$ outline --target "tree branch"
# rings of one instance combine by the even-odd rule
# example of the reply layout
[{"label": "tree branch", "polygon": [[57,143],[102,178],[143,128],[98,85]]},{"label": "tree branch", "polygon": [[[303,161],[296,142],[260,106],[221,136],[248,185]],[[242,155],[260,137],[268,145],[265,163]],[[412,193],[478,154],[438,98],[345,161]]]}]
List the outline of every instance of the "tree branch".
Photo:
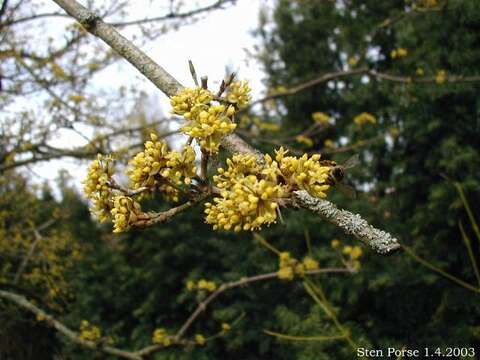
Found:
[{"label": "tree branch", "polygon": [[46,323],[54,328],[73,342],[86,348],[94,350],[98,350],[111,355],[115,355],[122,358],[133,360],[142,360],[142,357],[134,353],[109,346],[98,344],[94,342],[81,339],[78,333],[75,332],[60,322],[55,318],[39,308],[30,302],[24,297],[20,295],[7,291],[0,290],[0,298],[10,301],[34,314],[38,317],[43,319]]},{"label": "tree branch", "polygon": [[[53,0],[69,14],[80,22],[89,32],[103,40],[128,61],[170,98],[184,87],[165,70],[123,36],[113,27],[105,23],[95,14],[74,0]],[[346,211],[341,211],[328,201],[314,198],[303,192],[297,192],[296,197],[297,204],[319,214],[331,223],[340,227],[348,233],[353,235],[374,249],[379,253],[384,254],[391,252],[399,247],[397,240],[387,233],[372,227],[358,215],[352,214]],[[235,134],[231,134],[223,139],[222,146],[231,153],[248,153],[255,154],[259,160],[263,162],[263,156],[259,151],[253,148]],[[323,82],[343,76],[364,74],[369,72],[369,68],[361,68],[352,70],[328,74],[295,87],[288,92],[290,95]],[[279,93],[276,97],[285,96]]]},{"label": "tree branch", "polygon": [[134,25],[140,25],[148,23],[168,20],[181,19],[190,17],[206,12],[217,9],[221,9],[223,4],[224,5],[228,3],[233,3],[237,0],[217,0],[216,2],[204,7],[193,10],[188,11],[181,13],[170,13],[166,15],[150,18],[140,19],[113,23],[109,23],[110,25],[118,27],[124,27]]},{"label": "tree branch", "polygon": [[[213,292],[204,300],[203,300],[191,314],[184,323],[173,338],[174,342],[179,342],[194,322],[207,308],[209,304],[225,291],[257,282],[275,279],[278,277],[278,272],[272,272],[270,273],[262,274],[249,277],[245,277],[238,280],[222,284],[217,290]],[[307,275],[313,275],[329,273],[353,273],[356,271],[348,268],[325,268],[323,269],[313,270],[304,272]],[[151,345],[135,353],[141,356],[147,356],[161,349],[162,345]]]},{"label": "tree branch", "polygon": [[368,224],[360,215],[352,213],[346,210],[340,210],[332,203],[326,200],[313,197],[303,190],[294,192],[295,198],[294,203],[298,206],[309,210],[319,215],[325,220],[340,228],[346,233],[353,236],[370,247],[378,253],[383,254],[387,254],[400,249],[400,245],[397,239],[387,232],[380,230]]},{"label": "tree branch", "polygon": [[[184,88],[177,80],[170,75],[167,71],[157,64],[147,55],[119,33],[114,27],[103,22],[97,15],[74,0],[52,0],[56,3],[85,27],[87,31],[100,38],[120,55],[128,61],[166,95],[171,97]],[[254,149],[234,133],[223,139],[222,144],[227,151],[241,153],[251,153],[256,154],[258,159],[262,158],[260,153]]]}]

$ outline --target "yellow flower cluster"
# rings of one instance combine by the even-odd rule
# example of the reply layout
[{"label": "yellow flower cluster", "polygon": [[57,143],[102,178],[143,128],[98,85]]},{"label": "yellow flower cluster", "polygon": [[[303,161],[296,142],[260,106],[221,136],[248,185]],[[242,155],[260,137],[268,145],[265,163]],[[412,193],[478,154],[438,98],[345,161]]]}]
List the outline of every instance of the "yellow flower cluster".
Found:
[{"label": "yellow flower cluster", "polygon": [[235,106],[240,107],[248,105],[250,88],[247,81],[243,82],[238,81],[230,85],[227,95],[227,100],[236,105],[225,106],[224,104],[215,105],[210,104],[214,99],[214,95],[208,90],[201,88],[189,88],[183,89],[178,95],[171,97],[172,112],[179,115],[183,115],[188,123],[182,128],[182,132],[196,139],[201,147],[205,150],[211,153],[217,153],[219,148],[220,142],[223,137],[231,133],[236,128],[236,124],[232,121],[236,110]]},{"label": "yellow flower cluster", "polygon": [[150,134],[151,141],[146,141],[144,145],[145,149],[134,157],[129,163],[130,167],[127,172],[133,188],[137,189],[141,187],[146,187],[153,188],[157,186],[163,191],[170,195],[174,198],[178,196],[178,190],[171,186],[170,184],[178,186],[184,183],[188,185],[196,174],[195,157],[195,150],[190,146],[185,146],[181,152],[174,151],[170,151],[166,143],[162,141],[158,141],[158,137],[154,133]]},{"label": "yellow flower cluster", "polygon": [[299,158],[292,156],[286,156],[288,151],[281,148],[275,151],[275,161],[269,155],[265,155],[265,159],[268,169],[263,170],[268,173],[274,172],[278,175],[281,176],[292,190],[305,190],[311,195],[315,197],[322,198],[326,197],[326,192],[329,188],[327,181],[329,177],[330,167],[320,165],[320,154],[315,154],[309,157],[305,154]]},{"label": "yellow flower cluster", "polygon": [[111,196],[112,198],[112,191],[108,184],[108,182],[114,171],[112,164],[111,166],[112,159],[109,157],[103,157],[100,153],[95,161],[94,160],[88,169],[87,178],[83,181],[84,187],[84,192],[87,198],[93,201],[93,207],[91,210],[101,222],[107,221],[110,217],[110,211],[112,207]]},{"label": "yellow flower cluster", "polygon": [[398,48],[393,50],[392,50],[390,54],[391,58],[393,59],[405,57],[408,55],[408,50],[404,48]]},{"label": "yellow flower cluster", "polygon": [[363,253],[361,247],[357,246],[353,246],[346,245],[348,246],[344,246],[342,253],[345,255],[349,256],[349,260],[351,264],[352,267],[357,270],[360,269],[361,264],[359,260]]},{"label": "yellow flower cluster", "polygon": [[260,130],[265,131],[275,132],[280,130],[280,125],[275,123],[260,121],[254,121],[256,126],[260,129]]},{"label": "yellow flower cluster", "polygon": [[420,77],[425,75],[423,68],[417,68],[416,71],[416,75]]},{"label": "yellow flower cluster", "polygon": [[200,279],[197,283],[190,281],[187,282],[186,286],[189,291],[191,291],[195,289],[201,290],[205,290],[210,292],[214,292],[217,288],[217,285],[212,281],[208,281],[204,279]]},{"label": "yellow flower cluster", "polygon": [[152,343],[166,347],[170,346],[172,343],[170,336],[169,336],[164,328],[160,328],[155,330],[152,336]]},{"label": "yellow flower cluster", "polygon": [[295,138],[297,142],[305,145],[308,147],[312,147],[314,144],[313,140],[309,137],[304,135],[299,135]]},{"label": "yellow flower cluster", "polygon": [[223,332],[227,332],[231,330],[231,325],[227,323],[222,323],[222,330]]},{"label": "yellow flower cluster", "polygon": [[358,63],[359,62],[359,58],[357,56],[353,56],[348,59],[348,63],[351,67],[355,67]]},{"label": "yellow flower cluster", "polygon": [[277,184],[276,173],[267,171],[258,165],[254,155],[242,155],[238,154],[227,160],[228,170],[218,169],[219,175],[214,176],[214,180],[217,186],[221,191],[220,197],[214,198],[214,203],[205,203],[206,222],[214,225],[213,228],[229,230],[233,228],[235,231],[260,229],[262,225],[276,222],[276,210],[278,206],[278,200],[285,195],[284,187]]},{"label": "yellow flower cluster", "polygon": [[323,146],[326,148],[330,149],[335,148],[335,144],[333,140],[329,139],[325,139]]},{"label": "yellow flower cluster", "polygon": [[278,278],[284,280],[293,280],[296,275],[300,277],[304,277],[306,271],[310,271],[319,269],[319,265],[317,261],[308,256],[304,258],[302,262],[300,262],[296,259],[291,257],[290,252],[281,252],[279,255],[279,269],[277,273]]},{"label": "yellow flower cluster", "polygon": [[234,81],[228,88],[226,96],[227,100],[231,103],[235,104],[238,108],[242,108],[248,105],[250,101],[250,93],[251,89],[249,85],[248,81]]},{"label": "yellow flower cluster", "polygon": [[199,87],[197,88],[186,88],[181,91],[178,95],[172,97],[171,100],[172,112],[175,114],[184,116],[188,120],[190,120],[197,116],[200,112],[208,108],[210,103],[213,99],[213,94],[208,90]]},{"label": "yellow flower cluster", "polygon": [[214,175],[214,182],[220,190],[220,197],[215,197],[213,203],[205,203],[206,222],[213,225],[214,229],[234,230],[234,231],[259,229],[264,225],[268,225],[275,222],[277,217],[277,210],[281,201],[289,196],[291,191],[300,190],[305,190],[313,196],[322,198],[326,196],[326,192],[329,187],[328,182],[330,167],[320,165],[320,155],[316,154],[310,157],[306,154],[299,158],[287,155],[287,151],[281,148],[275,152],[275,160],[268,154],[264,156],[264,164],[260,165],[254,155],[238,154],[227,160],[228,169],[218,168],[218,175]]},{"label": "yellow flower cluster", "polygon": [[338,249],[344,255],[348,256],[348,261],[353,268],[357,270],[359,269],[361,265],[359,260],[363,253],[361,247],[359,246],[353,246],[347,245],[342,247],[344,248],[340,250],[341,244],[340,240],[334,238],[331,242],[331,247],[334,249]]},{"label": "yellow flower cluster", "polygon": [[331,240],[331,246],[334,250],[335,249],[339,248],[341,244],[340,240],[336,239],[332,239],[334,240]]},{"label": "yellow flower cluster", "polygon": [[182,128],[182,132],[196,139],[201,147],[210,153],[218,153],[220,142],[223,137],[231,133],[236,128],[236,124],[232,122],[232,118],[235,113],[235,108],[231,105],[227,107],[224,105],[213,105],[202,111]]},{"label": "yellow flower cluster", "polygon": [[330,116],[329,115],[322,112],[316,112],[312,114],[312,119],[316,122],[323,125],[328,125],[330,120]]},{"label": "yellow flower cluster", "polygon": [[113,198],[113,207],[111,211],[112,219],[114,227],[113,232],[116,233],[123,232],[129,229],[131,225],[136,223],[140,220],[144,220],[147,215],[141,212],[140,204],[135,201],[131,198],[126,196],[118,195]]},{"label": "yellow flower cluster", "polygon": [[196,344],[200,345],[201,346],[205,344],[206,342],[206,340],[204,336],[200,334],[196,334],[195,336],[195,340]]},{"label": "yellow flower cluster", "polygon": [[441,84],[445,83],[446,79],[446,71],[444,70],[439,70],[436,75],[435,78],[435,80],[437,84]]},{"label": "yellow flower cluster", "polygon": [[361,126],[368,123],[375,124],[376,122],[376,118],[371,114],[366,112],[362,112],[362,113],[354,117],[353,122],[354,120],[354,123],[360,126]]},{"label": "yellow flower cluster", "polygon": [[79,335],[80,339],[87,341],[96,341],[100,339],[101,337],[101,332],[99,328],[90,324],[87,320],[82,320],[80,327],[80,333]]}]

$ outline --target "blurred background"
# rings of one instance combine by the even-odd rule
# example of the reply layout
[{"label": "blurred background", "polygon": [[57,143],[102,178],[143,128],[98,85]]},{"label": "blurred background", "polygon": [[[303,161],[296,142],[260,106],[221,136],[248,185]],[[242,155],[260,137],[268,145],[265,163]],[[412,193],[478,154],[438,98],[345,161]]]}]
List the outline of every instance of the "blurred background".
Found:
[{"label": "blurred background", "polygon": [[[397,236],[406,250],[384,258],[364,247],[358,256],[361,266],[356,274],[323,275],[311,279],[321,296],[313,300],[300,281],[272,281],[235,289],[221,295],[194,324],[188,335],[217,333],[222,323],[232,324],[231,330],[201,347],[169,348],[154,354],[153,359],[356,359],[356,348],[479,347],[480,339],[480,233],[478,228],[480,192],[480,3],[476,0],[397,0],[385,2],[370,0],[216,0],[206,1],[151,0],[139,1],[107,0],[82,2],[137,45],[186,86],[193,86],[187,60],[192,60],[199,75],[208,75],[212,90],[231,72],[251,83],[253,105],[236,118],[239,135],[267,154],[284,145],[292,154],[321,153],[323,158],[341,163],[358,153],[361,164],[349,170],[346,182],[356,190],[355,200],[334,189],[328,199],[342,207],[360,214],[372,224]],[[114,154],[122,170],[153,130],[175,148],[186,139],[178,132],[182,122],[170,114],[169,99],[125,61],[65,14],[52,0],[2,0],[0,16],[0,289],[22,295],[76,331],[84,319],[101,329],[102,336],[117,347],[134,350],[151,344],[154,330],[162,327],[174,333],[207,294],[186,289],[187,282],[208,279],[220,283],[278,270],[278,257],[262,245],[266,242],[299,258],[310,255],[324,267],[334,267],[347,261],[352,247],[360,244],[309,212],[290,210],[282,211],[284,222],[255,233],[214,232],[204,221],[201,205],[174,218],[171,222],[140,231],[112,235],[111,224],[100,225],[91,216],[81,190],[89,162],[99,154]],[[87,359],[107,357],[72,344],[34,316],[0,297],[0,359]],[[174,205],[160,196],[147,201],[151,209],[168,209]],[[126,178],[119,173],[118,180],[126,184]]]}]

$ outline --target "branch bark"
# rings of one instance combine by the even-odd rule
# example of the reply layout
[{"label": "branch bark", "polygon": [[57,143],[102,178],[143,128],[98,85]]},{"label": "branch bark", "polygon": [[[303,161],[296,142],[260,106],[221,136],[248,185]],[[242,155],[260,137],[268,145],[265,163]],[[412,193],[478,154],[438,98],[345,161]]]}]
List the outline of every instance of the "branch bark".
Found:
[{"label": "branch bark", "polygon": [[358,214],[354,214],[346,210],[340,210],[332,203],[326,200],[313,197],[303,190],[294,192],[295,198],[295,205],[309,210],[317,214],[323,219],[340,228],[346,233],[353,236],[380,254],[387,254],[400,249],[400,245],[397,239],[387,232],[380,230],[372,226]]}]

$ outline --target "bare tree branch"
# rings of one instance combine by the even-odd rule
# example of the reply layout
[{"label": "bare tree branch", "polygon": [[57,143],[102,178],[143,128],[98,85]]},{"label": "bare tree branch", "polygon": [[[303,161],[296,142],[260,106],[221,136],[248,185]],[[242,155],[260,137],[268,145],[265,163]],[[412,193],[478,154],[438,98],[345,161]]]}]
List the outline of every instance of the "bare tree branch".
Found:
[{"label": "bare tree branch", "polygon": [[[103,22],[97,15],[74,0],[53,0],[69,14],[76,19],[85,27],[87,31],[100,38],[119,54],[132,64],[136,68],[164,93],[170,97],[174,95],[184,88],[183,86],[164,69],[156,63],[147,55],[119,33],[114,27]],[[223,139],[222,144],[227,151],[241,153],[251,153],[256,154],[259,159],[261,154],[236,135],[232,134]]]},{"label": "bare tree branch", "polygon": [[387,254],[400,249],[400,245],[397,239],[387,232],[380,230],[368,224],[360,215],[352,213],[346,210],[340,210],[332,203],[323,199],[312,197],[307,191],[295,191],[295,202],[297,206],[307,209],[319,215],[325,220],[340,228],[346,233],[353,236],[376,251],[381,254]]},{"label": "bare tree branch", "polygon": [[40,233],[40,231],[52,225],[56,222],[56,219],[51,219],[46,222],[37,228],[33,230],[35,237],[35,239],[31,245],[26,255],[23,259],[19,267],[17,272],[14,277],[13,284],[18,284],[19,280],[25,269],[36,248],[43,238],[43,237]]},{"label": "bare tree branch", "polygon": [[[242,278],[239,280],[222,284],[217,290],[213,292],[204,300],[203,300],[191,314],[184,323],[173,338],[174,342],[180,341],[197,318],[204,312],[205,312],[209,304],[225,291],[257,282],[261,281],[272,280],[278,278],[278,272],[274,272]],[[330,273],[353,273],[356,271],[348,268],[325,268],[323,269],[313,270],[304,272],[307,275],[314,275]],[[139,356],[147,356],[161,349],[163,347],[159,345],[152,345],[136,352]]]},{"label": "bare tree branch", "polygon": [[142,360],[142,357],[131,352],[104,345],[98,344],[94,342],[81,339],[79,334],[67,327],[51,315],[50,315],[27,300],[25,297],[8,291],[0,290],[0,298],[10,301],[34,314],[41,319],[54,328],[63,335],[75,343],[89,349],[102,351],[107,354],[114,355],[125,359],[138,360]]},{"label": "bare tree branch", "polygon": [[170,13],[166,15],[150,18],[140,19],[122,22],[108,23],[111,25],[117,27],[124,27],[134,25],[140,25],[148,23],[177,19],[182,19],[192,17],[196,15],[218,9],[221,9],[223,5],[230,3],[234,4],[236,0],[217,0],[216,2],[204,7],[189,11],[181,13]]},{"label": "bare tree branch", "polygon": [[[128,351],[105,345],[91,341],[83,340],[77,333],[70,329],[55,318],[33,304],[22,296],[8,291],[0,290],[0,298],[6,299],[31,312],[61,333],[76,344],[89,349],[96,350],[123,358],[134,360],[141,360],[158,351],[165,347],[162,345],[151,345],[137,351]],[[249,277],[245,277],[238,280],[222,284],[218,289],[201,302],[188,318],[172,339],[172,345],[180,345],[191,344],[182,338],[195,321],[207,308],[209,304],[225,291],[257,282],[276,279],[278,276],[278,272],[273,272]],[[330,273],[355,273],[355,269],[345,268],[326,268],[322,269],[306,271],[305,275],[316,275]]]},{"label": "bare tree branch", "polygon": [[[256,100],[250,103],[248,107],[242,109],[241,112],[243,112],[257,104],[285,97],[291,96],[329,81],[347,77],[362,75],[367,75],[375,79],[407,84],[430,84],[439,82],[435,76],[426,77],[398,75],[395,75],[367,68],[368,67],[362,67],[360,68],[323,74],[317,77],[295,85],[283,91],[280,91]],[[461,83],[480,82],[480,76],[448,75],[450,76],[445,76],[444,83]]]}]

